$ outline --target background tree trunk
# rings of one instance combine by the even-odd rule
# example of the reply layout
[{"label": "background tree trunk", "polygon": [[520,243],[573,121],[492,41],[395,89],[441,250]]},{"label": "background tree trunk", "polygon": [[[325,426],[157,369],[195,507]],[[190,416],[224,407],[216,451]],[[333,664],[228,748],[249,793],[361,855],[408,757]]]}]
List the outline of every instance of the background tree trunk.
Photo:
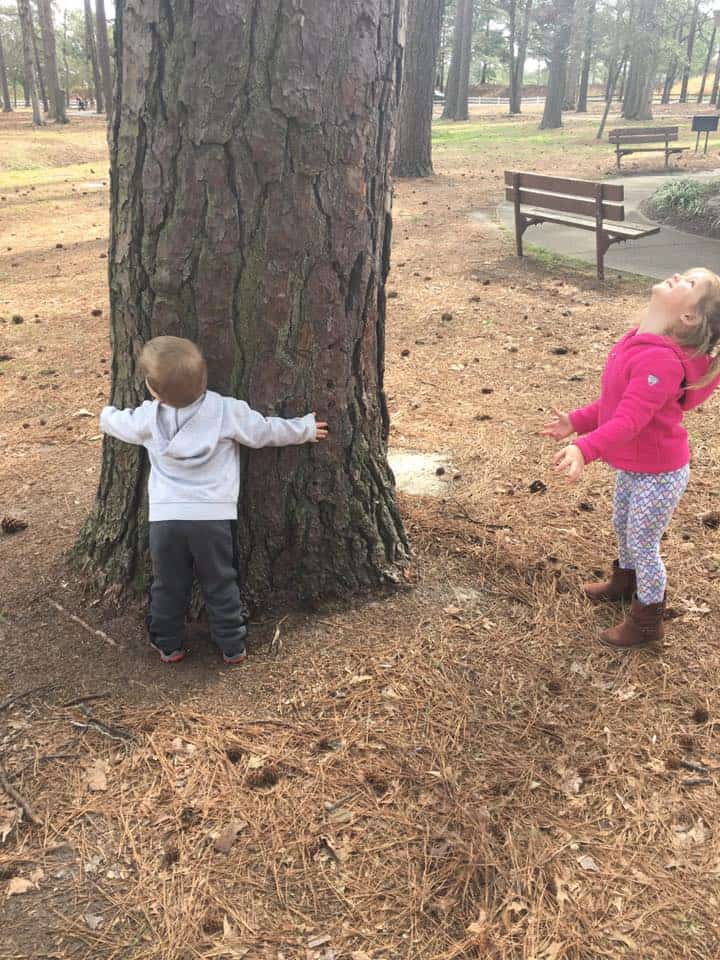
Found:
[{"label": "background tree trunk", "polygon": [[65,10],[63,17],[63,51],[64,88],[66,108],[70,106],[70,80],[68,54],[67,33],[67,10]]},{"label": "background tree trunk", "polygon": [[457,104],[455,114],[455,120],[462,121],[468,120],[468,104],[469,82],[472,59],[472,45],[474,21],[474,5],[473,0],[465,0],[465,5],[463,23],[462,54],[459,67]]},{"label": "background tree trunk", "polygon": [[53,105],[53,114],[57,123],[64,124],[68,122],[65,106],[65,99],[59,82],[56,51],[56,42],[50,0],[37,0],[39,18],[42,36],[45,58],[46,74],[50,95]]},{"label": "background tree trunk", "polygon": [[435,71],[435,67],[440,39],[440,24],[443,0],[409,0],[403,69],[402,90],[398,118],[398,130],[394,163],[394,174],[403,177],[424,177],[432,175],[431,127],[432,123]]},{"label": "background tree trunk", "polygon": [[585,32],[585,11],[586,0],[576,0],[570,37],[563,102],[563,110],[574,110],[576,107],[579,84],[581,61]]},{"label": "background tree trunk", "polygon": [[714,76],[710,99],[710,105],[718,105],[718,92],[720,88],[720,52],[719,50]]},{"label": "background tree trunk", "polygon": [[[374,586],[387,581],[406,552],[406,539],[394,502],[394,483],[386,461],[388,413],[383,389],[385,298],[391,235],[389,160],[398,93],[401,0],[305,0],[301,11],[279,0],[240,0],[199,4],[184,0],[169,5],[118,0],[115,32],[118,101],[111,126],[111,229],[109,265],[113,362],[112,403],[135,406],[145,395],[136,360],[141,345],[154,335],[173,334],[194,338],[208,358],[210,388],[241,397],[268,414],[291,416],[315,410],[331,424],[331,440],[320,445],[244,453],[238,544],[249,598],[275,593],[307,597]],[[106,440],[97,503],[82,533],[77,550],[97,582],[141,585],[146,576],[146,457],[141,449]]]},{"label": "background tree trunk", "polygon": [[585,38],[582,61],[582,66],[576,112],[581,113],[587,113],[587,101],[590,71],[592,59],[592,54],[595,10],[596,6],[596,0],[589,0],[586,18],[586,23]]},{"label": "background tree trunk", "polygon": [[112,110],[112,82],[106,17],[104,0],[96,0],[97,57],[99,62],[106,113],[110,117]]},{"label": "background tree trunk", "polygon": [[701,104],[703,102],[710,66],[715,45],[717,30],[717,26],[714,22],[705,60],[700,89],[697,98],[697,103]]},{"label": "background tree trunk", "polygon": [[0,34],[0,83],[2,88],[3,112],[12,112],[12,106],[9,89],[2,41],[2,37]]},{"label": "background tree trunk", "polygon": [[32,18],[32,9],[29,4],[28,8],[30,12],[30,20],[32,28],[32,41],[37,80],[41,99],[44,111],[51,119],[54,115],[47,94],[42,65],[39,54],[37,39]]},{"label": "background tree trunk", "polygon": [[32,104],[33,125],[38,126],[44,125],[40,109],[35,82],[34,71],[33,28],[29,0],[17,0],[22,36],[24,72],[26,96]]},{"label": "background tree trunk", "polygon": [[445,91],[445,101],[441,119],[455,119],[458,103],[458,95],[460,71],[460,65],[463,49],[463,27],[465,16],[465,7],[467,2],[472,2],[472,0],[457,0],[455,14],[451,55]]},{"label": "background tree trunk", "polygon": [[689,78],[692,64],[692,60],[695,38],[697,30],[697,25],[700,0],[695,0],[692,10],[687,42],[686,59],[683,71],[679,102],[683,103],[687,102]]},{"label": "background tree trunk", "polygon": [[548,90],[540,129],[552,129],[562,127],[562,108],[567,67],[567,61],[574,7],[574,0],[558,0],[555,7],[556,13],[551,59],[549,67]]},{"label": "background tree trunk", "polygon": [[515,60],[513,82],[511,89],[510,104],[510,114],[517,114],[521,113],[521,107],[525,65],[529,35],[533,0],[526,0],[523,15],[523,19],[518,47],[517,55]]},{"label": "background tree trunk", "polygon": [[637,20],[632,35],[632,55],[628,69],[624,87],[622,117],[628,120],[638,120],[649,121],[653,119],[652,110],[652,94],[657,58],[657,25],[661,11],[656,0],[641,0],[638,10]]},{"label": "background tree trunk", "polygon": [[91,65],[95,95],[96,112],[101,113],[105,111],[105,104],[102,91],[102,86],[98,61],[92,10],[90,0],[84,0],[85,27],[86,41],[86,50],[87,58]]}]

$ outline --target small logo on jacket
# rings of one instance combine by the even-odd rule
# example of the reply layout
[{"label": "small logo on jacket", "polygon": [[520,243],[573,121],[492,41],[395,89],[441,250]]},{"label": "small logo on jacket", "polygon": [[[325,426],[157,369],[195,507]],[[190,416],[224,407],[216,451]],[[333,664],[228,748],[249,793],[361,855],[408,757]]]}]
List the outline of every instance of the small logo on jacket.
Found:
[{"label": "small logo on jacket", "polygon": [[647,381],[650,386],[653,386],[659,383],[659,379],[656,375],[651,374],[649,375],[648,376]]}]

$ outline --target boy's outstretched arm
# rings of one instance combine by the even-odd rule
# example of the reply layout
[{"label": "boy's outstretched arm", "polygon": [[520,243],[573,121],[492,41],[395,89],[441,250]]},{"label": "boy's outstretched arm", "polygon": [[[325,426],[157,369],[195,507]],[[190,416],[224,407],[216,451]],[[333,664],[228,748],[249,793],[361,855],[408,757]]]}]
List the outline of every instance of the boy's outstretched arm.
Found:
[{"label": "boy's outstretched arm", "polygon": [[152,436],[150,425],[150,410],[153,406],[153,401],[145,401],[139,408],[119,410],[113,406],[107,406],[100,412],[100,428],[102,432],[122,441],[138,445],[142,444]]},{"label": "boy's outstretched arm", "polygon": [[244,401],[225,397],[225,415],[227,419],[227,426],[223,428],[226,435],[242,445],[257,449],[261,447],[295,445],[319,441],[328,436],[327,423],[317,421],[313,412],[302,417],[288,419],[277,417],[266,417],[254,410]]}]

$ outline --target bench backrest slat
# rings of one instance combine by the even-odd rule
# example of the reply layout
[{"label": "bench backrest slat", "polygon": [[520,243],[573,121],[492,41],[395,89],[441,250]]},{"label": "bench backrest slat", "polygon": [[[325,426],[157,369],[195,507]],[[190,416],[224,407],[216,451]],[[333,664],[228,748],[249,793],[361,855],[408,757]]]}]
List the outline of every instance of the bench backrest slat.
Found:
[{"label": "bench backrest slat", "polygon": [[[595,217],[596,207],[595,200],[553,193],[548,191],[533,191],[520,188],[520,203],[540,207],[551,210],[591,217]],[[602,202],[602,213],[603,219],[618,221],[624,221],[624,205],[617,203]],[[506,199],[513,202],[515,198],[513,187],[506,187]]]},{"label": "bench backrest slat", "polygon": [[[570,178],[564,178],[519,171],[504,171],[504,177],[506,186],[512,187],[514,175],[518,175],[520,187],[531,190],[549,191],[556,194],[566,194],[573,197],[580,197],[595,198],[598,184],[592,181]],[[602,196],[604,201],[622,203],[624,199],[624,185],[602,183]]]},{"label": "bench backrest slat", "polygon": [[621,142],[638,143],[647,143],[659,140],[677,140],[679,133],[679,126],[665,126],[663,127],[654,127],[620,128],[609,131],[608,140],[613,143]]}]

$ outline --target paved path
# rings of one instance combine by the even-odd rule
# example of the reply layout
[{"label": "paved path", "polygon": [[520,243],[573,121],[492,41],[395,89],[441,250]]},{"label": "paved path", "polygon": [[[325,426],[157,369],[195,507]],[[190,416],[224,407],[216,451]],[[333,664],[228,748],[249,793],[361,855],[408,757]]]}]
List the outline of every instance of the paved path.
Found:
[{"label": "paved path", "polygon": [[[660,279],[696,266],[705,266],[720,274],[720,239],[713,239],[683,232],[663,225],[659,234],[641,239],[611,246],[605,257],[605,267]],[[595,264],[595,234],[589,231],[574,229],[552,224],[529,227],[524,236],[525,242],[556,252]],[[643,224],[651,223],[638,209],[641,202],[653,193],[665,182],[684,174],[635,176],[613,178],[607,181],[624,185],[626,222]],[[514,234],[513,204],[504,201],[497,209],[498,219]],[[706,180],[720,177],[720,170],[697,173],[692,179]]]}]

